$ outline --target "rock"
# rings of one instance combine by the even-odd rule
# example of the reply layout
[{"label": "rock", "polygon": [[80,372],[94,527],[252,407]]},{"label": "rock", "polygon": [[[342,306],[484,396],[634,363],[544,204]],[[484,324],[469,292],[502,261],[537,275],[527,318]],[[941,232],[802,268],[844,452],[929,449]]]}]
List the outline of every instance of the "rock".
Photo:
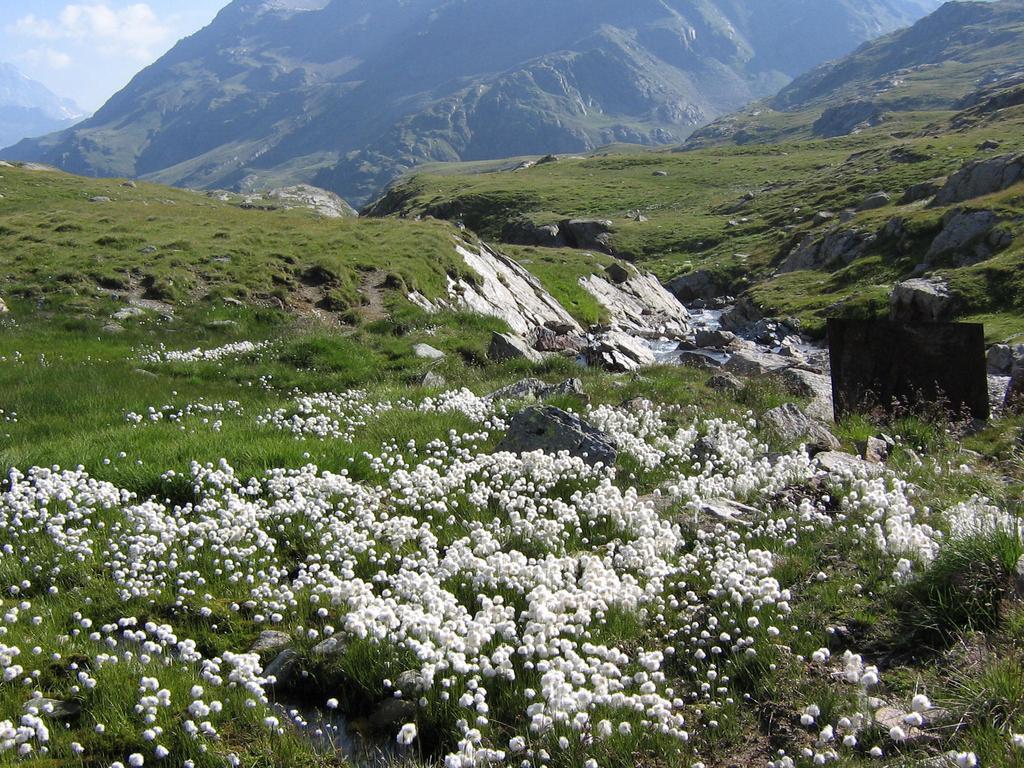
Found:
[{"label": "rock", "polygon": [[979,151],[994,151],[999,149],[1001,145],[999,141],[989,139],[982,142],[977,147]]},{"label": "rock", "polygon": [[136,181],[131,180],[127,180],[122,182],[121,186],[125,188],[131,188],[133,189],[137,187]]},{"label": "rock", "polygon": [[736,335],[728,331],[719,330],[699,329],[695,335],[695,343],[698,348],[724,348],[735,342],[737,339]]},{"label": "rock", "polygon": [[784,356],[755,349],[741,349],[732,354],[729,360],[724,364],[723,369],[728,372],[742,376],[761,376],[788,368],[793,367],[796,361]]},{"label": "rock", "polygon": [[140,308],[132,306],[128,306],[119,310],[112,315],[112,319],[119,321],[123,321],[144,316],[146,312]]},{"label": "rock", "polygon": [[120,325],[116,323],[108,323],[103,326],[101,330],[105,333],[113,335],[123,333],[125,329]]},{"label": "rock", "polygon": [[521,411],[513,417],[506,434],[497,447],[496,451],[522,454],[540,450],[550,454],[566,451],[572,456],[581,458],[590,465],[601,463],[607,466],[614,466],[617,458],[617,447],[613,439],[575,415],[553,407],[534,406]]},{"label": "rock", "polygon": [[336,635],[335,635],[320,642],[312,648],[312,654],[318,656],[334,656],[341,655],[346,652],[348,645],[344,638]]},{"label": "rock", "polygon": [[273,678],[274,682],[270,685],[271,689],[285,688],[291,685],[300,671],[300,659],[298,653],[294,650],[289,648],[281,651],[263,670],[263,675],[268,678]]},{"label": "rock", "polygon": [[636,209],[628,212],[628,218],[638,223],[644,223],[650,220],[643,214],[641,210]]},{"label": "rock", "polygon": [[945,178],[923,182],[913,185],[907,188],[904,193],[899,202],[900,205],[907,205],[934,197],[946,182]]},{"label": "rock", "polygon": [[790,403],[768,411],[764,416],[764,423],[784,441],[790,443],[799,441],[803,442],[812,454],[841,449],[841,443],[820,423],[812,419],[796,405]]},{"label": "rock", "polygon": [[817,227],[825,224],[835,218],[835,215],[832,211],[817,211],[812,218],[812,225]]},{"label": "rock", "polygon": [[1014,572],[1015,587],[1018,598],[1024,600],[1024,554],[1018,560],[1015,567]]},{"label": "rock", "polygon": [[479,276],[476,280],[450,279],[448,292],[449,300],[428,301],[420,295],[413,301],[428,311],[457,308],[503,319],[515,333],[525,336],[550,323],[566,326],[574,332],[582,334],[583,330],[567,310],[547,292],[539,280],[513,260],[479,243],[475,248],[465,244],[458,244],[456,250],[468,267]]},{"label": "rock", "polygon": [[547,327],[543,327],[536,330],[532,335],[532,347],[539,352],[564,353],[579,353],[585,348],[586,344],[583,338],[573,333],[560,333],[556,330]]},{"label": "rock", "polygon": [[883,120],[883,113],[879,106],[869,101],[863,100],[857,100],[826,109],[812,127],[813,135],[824,138],[830,138],[848,135],[868,127],[879,125]]},{"label": "rock", "polygon": [[1004,155],[971,162],[952,175],[935,196],[933,205],[942,206],[965,201],[1004,190],[1024,179],[1024,153],[1015,155]]},{"label": "rock", "polygon": [[260,654],[274,651],[278,651],[289,646],[292,641],[291,636],[284,632],[273,630],[266,630],[260,633],[249,652]]},{"label": "rock", "polygon": [[229,319],[220,319],[211,321],[206,324],[207,327],[213,329],[225,329],[236,328],[239,324],[237,321]]},{"label": "rock", "polygon": [[876,725],[886,733],[897,727],[901,728],[905,734],[904,744],[911,744],[918,743],[929,738],[929,735],[919,728],[908,726],[904,719],[907,714],[890,706],[882,706],[874,711],[873,715]]},{"label": "rock", "polygon": [[588,364],[614,372],[631,372],[641,368],[655,365],[657,361],[654,353],[637,338],[618,330],[611,330],[595,338],[584,353]]},{"label": "rock", "polygon": [[400,691],[405,695],[422,691],[425,687],[423,675],[417,670],[407,670],[399,675],[395,681],[395,686],[396,690]]},{"label": "rock", "polygon": [[609,274],[610,279],[595,274],[580,278],[579,283],[587,292],[593,296],[606,312],[610,320],[610,324],[630,333],[645,337],[663,337],[678,338],[688,333],[690,316],[683,304],[672,294],[650,273],[641,273],[632,267],[617,262]]},{"label": "rock", "polygon": [[859,206],[859,211],[864,211],[873,210],[884,207],[890,204],[892,200],[891,195],[885,192],[880,191],[870,195],[863,200]]},{"label": "rock", "polygon": [[742,519],[744,515],[753,516],[759,513],[757,509],[732,500],[721,498],[700,502],[698,514],[710,517],[728,524],[736,524],[747,527],[751,526],[750,521]]},{"label": "rock", "polygon": [[951,254],[954,265],[960,267],[986,260],[996,253],[1012,244],[1013,238],[1009,230],[996,229],[1001,221],[1000,217],[992,211],[968,211],[954,208],[943,217],[943,228],[933,241],[925,257],[925,263],[930,264],[940,258]]},{"label": "rock", "polygon": [[543,359],[542,355],[533,349],[524,338],[511,334],[493,332],[488,353],[489,358],[495,361],[503,361],[524,359],[534,363],[540,363]]},{"label": "rock", "polygon": [[447,385],[447,381],[443,376],[433,371],[428,371],[420,378],[420,386],[432,389],[444,389]]},{"label": "rock", "polygon": [[9,310],[6,304],[2,298],[0,298],[0,314],[4,314],[9,312]]},{"label": "rock", "polygon": [[357,217],[358,213],[346,201],[336,194],[327,190],[307,184],[300,184],[292,186],[275,189],[266,194],[265,198],[282,204],[286,208],[307,208],[326,218],[350,218]]},{"label": "rock", "polygon": [[558,224],[537,224],[527,219],[517,219],[507,224],[502,233],[502,241],[512,244],[539,247],[559,248],[568,247],[568,243]]},{"label": "rock", "polygon": [[549,385],[541,380],[534,378],[526,378],[495,391],[486,397],[487,400],[503,400],[508,399],[521,400],[528,399],[543,400],[549,397],[561,395],[584,395],[582,381],[576,378],[567,380],[559,384]]},{"label": "rock", "polygon": [[664,171],[654,171],[651,176],[658,177],[667,177],[669,176],[668,172]]},{"label": "rock", "polygon": [[810,398],[810,402],[805,408],[806,413],[813,418],[823,422],[831,422],[834,417],[832,385],[830,376],[816,373],[797,368],[791,368],[783,371],[780,375],[783,384],[792,394]]},{"label": "rock", "polygon": [[1018,359],[1014,364],[1009,385],[1005,396],[1004,407],[1017,409],[1024,405],[1024,359]]},{"label": "rock", "polygon": [[622,284],[629,280],[634,274],[625,266],[618,262],[614,262],[605,267],[605,272],[608,278],[615,284]]},{"label": "rock", "polygon": [[890,447],[886,441],[875,437],[869,437],[860,447],[862,458],[870,464],[883,464],[888,460]]},{"label": "rock", "polygon": [[896,284],[890,298],[890,320],[901,322],[939,322],[948,320],[953,314],[956,308],[957,300],[951,293],[947,284],[937,279],[914,278]]},{"label": "rock", "polygon": [[734,307],[723,314],[720,320],[720,326],[723,330],[739,333],[761,320],[765,318],[749,298],[741,298]]},{"label": "rock", "polygon": [[779,273],[783,274],[800,270],[825,268],[834,269],[848,265],[865,254],[877,239],[877,234],[857,229],[841,229],[837,228],[830,231],[821,239],[810,235],[806,237],[793,249],[779,268]]},{"label": "rock", "polygon": [[146,245],[139,249],[139,254],[150,255],[155,253],[159,250],[156,246],[150,245]]},{"label": "rock", "polygon": [[709,354],[699,351],[683,351],[679,357],[679,364],[685,366],[700,369],[709,370],[720,369],[725,362]]},{"label": "rock", "polygon": [[876,476],[882,473],[883,469],[880,465],[870,464],[859,457],[844,452],[834,451],[826,451],[816,455],[815,459],[820,469],[831,475],[861,477],[867,477]]},{"label": "rock", "polygon": [[107,196],[94,196],[89,198],[89,202],[94,203],[111,203],[111,198]]},{"label": "rock", "polygon": [[76,719],[81,713],[82,707],[81,701],[73,700],[64,701],[50,698],[31,698],[24,705],[24,709],[27,713],[53,720],[64,721]]},{"label": "rock", "polygon": [[437,349],[430,345],[423,343],[418,343],[413,346],[413,352],[417,358],[432,360],[440,360],[445,357],[445,353]]},{"label": "rock", "polygon": [[715,391],[736,393],[743,389],[743,382],[735,376],[729,373],[719,373],[709,379],[707,386]]},{"label": "rock", "polygon": [[998,344],[991,347],[987,352],[987,365],[989,374],[1000,376],[1011,376],[1015,360],[1024,359],[1024,345],[1018,346],[1016,350],[1008,344]]},{"label": "rock", "polygon": [[674,295],[683,303],[689,303],[699,300],[710,301],[720,296],[727,290],[709,270],[697,270],[674,278],[665,285],[666,289]]},{"label": "rock", "polygon": [[412,701],[396,698],[389,698],[381,703],[377,708],[367,719],[368,724],[373,730],[381,732],[390,732],[395,730],[398,726],[414,719],[416,712],[416,706]]},{"label": "rock", "polygon": [[570,219],[560,223],[559,227],[565,238],[569,247],[588,250],[597,250],[607,253],[611,253],[611,242],[614,225],[612,221],[599,219]]}]

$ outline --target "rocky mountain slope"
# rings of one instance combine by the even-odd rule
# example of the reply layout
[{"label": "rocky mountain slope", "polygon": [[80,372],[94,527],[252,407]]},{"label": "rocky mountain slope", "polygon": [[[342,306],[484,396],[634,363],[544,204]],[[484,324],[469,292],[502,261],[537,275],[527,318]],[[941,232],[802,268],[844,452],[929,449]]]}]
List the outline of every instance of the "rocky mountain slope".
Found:
[{"label": "rocky mountain slope", "polygon": [[777,89],[812,66],[850,51],[863,41],[905,25],[938,5],[937,0],[823,0],[810,13],[804,0],[774,0],[750,6],[735,0],[550,1],[356,0],[235,0],[205,29],[187,39],[137,77],[90,120],[76,129],[17,146],[7,158],[49,162],[74,173],[141,177],[171,184],[250,191],[306,181],[333,190],[355,203],[364,202],[399,173],[423,161],[475,160],[527,153],[581,152],[614,142],[665,144],[678,142],[707,121]]},{"label": "rocky mountain slope", "polygon": [[1018,0],[1000,0],[996,2],[952,2],[910,27],[866,44],[850,56],[821,65],[802,75],[774,96],[737,114],[729,115],[696,132],[686,143],[689,149],[727,141],[743,144],[809,136],[825,138],[844,135],[895,120],[903,113],[973,108],[977,111],[1001,109],[1024,102],[1024,62],[1020,61],[1024,44],[1024,4]]},{"label": "rocky mountain slope", "polygon": [[0,63],[0,148],[6,147],[26,138],[40,136],[69,127],[83,116],[82,110],[70,100],[58,97],[42,84],[32,80],[11,65]]}]

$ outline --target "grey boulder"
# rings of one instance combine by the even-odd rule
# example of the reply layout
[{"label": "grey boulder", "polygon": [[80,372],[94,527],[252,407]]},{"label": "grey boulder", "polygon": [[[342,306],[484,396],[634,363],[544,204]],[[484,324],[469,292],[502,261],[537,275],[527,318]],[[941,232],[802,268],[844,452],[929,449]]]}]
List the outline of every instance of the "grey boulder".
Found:
[{"label": "grey boulder", "polygon": [[956,298],[950,291],[947,284],[939,280],[922,278],[914,278],[896,284],[890,298],[890,318],[895,321],[904,322],[941,322],[949,319],[956,309]]},{"label": "grey boulder", "polygon": [[439,360],[445,358],[445,353],[425,343],[419,343],[413,346],[413,352],[418,358],[432,360]]},{"label": "grey boulder", "polygon": [[810,417],[795,404],[789,403],[767,412],[764,416],[764,423],[784,441],[788,443],[801,441],[812,454],[841,449],[841,443],[820,423]]},{"label": "grey boulder", "polygon": [[936,195],[932,205],[940,206],[961,202],[1004,190],[1024,179],[1024,153],[1015,155],[1002,155],[969,163],[952,175]]},{"label": "grey boulder", "polygon": [[540,363],[543,358],[541,354],[533,349],[525,338],[512,334],[494,332],[492,336],[488,356],[495,361],[526,360],[533,363]]},{"label": "grey boulder", "polygon": [[565,451],[593,466],[600,463],[612,467],[617,459],[617,446],[613,439],[577,416],[557,408],[534,406],[521,411],[513,417],[505,436],[496,448],[498,452],[521,454],[537,451],[554,454]]}]

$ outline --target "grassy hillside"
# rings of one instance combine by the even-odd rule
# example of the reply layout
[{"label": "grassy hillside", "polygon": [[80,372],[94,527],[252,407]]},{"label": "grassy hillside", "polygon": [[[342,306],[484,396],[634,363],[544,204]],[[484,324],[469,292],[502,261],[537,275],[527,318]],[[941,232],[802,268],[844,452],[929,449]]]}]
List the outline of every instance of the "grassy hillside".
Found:
[{"label": "grassy hillside", "polygon": [[[394,187],[372,211],[395,217],[431,216],[460,221],[486,238],[500,240],[509,224],[524,218],[542,225],[574,217],[606,218],[615,222],[611,246],[617,256],[637,262],[665,280],[698,269],[710,270],[736,293],[748,291],[770,312],[798,317],[810,331],[820,330],[828,314],[859,316],[883,311],[893,282],[914,273],[949,208],[926,208],[924,203],[898,205],[906,188],[952,174],[967,161],[1024,150],[1024,107],[1012,107],[969,121],[963,112],[915,112],[902,114],[898,125],[888,124],[848,137],[741,146],[725,145],[685,152],[634,152],[565,159],[520,170],[455,172],[415,174]],[[993,340],[1024,333],[1024,293],[1019,278],[1024,257],[1020,210],[1020,187],[986,198],[972,200],[957,207],[1000,211],[1015,236],[1012,246],[993,259],[964,268],[934,270],[960,289],[966,299],[961,317],[990,319]],[[906,252],[893,253],[881,242],[853,264],[834,271],[813,270],[775,276],[788,252],[806,235],[821,235],[833,227],[876,232],[893,218],[903,218],[918,237]],[[522,259],[561,259],[569,271],[585,269],[592,256],[578,252],[538,250],[535,254],[519,251]],[[889,192],[894,202],[876,210],[856,212],[867,195]],[[997,152],[978,149],[986,140],[999,143]],[[638,210],[648,221],[636,222],[630,213]],[[841,224],[838,216],[850,209],[850,220]],[[828,219],[814,219],[817,212],[830,212]]]}]

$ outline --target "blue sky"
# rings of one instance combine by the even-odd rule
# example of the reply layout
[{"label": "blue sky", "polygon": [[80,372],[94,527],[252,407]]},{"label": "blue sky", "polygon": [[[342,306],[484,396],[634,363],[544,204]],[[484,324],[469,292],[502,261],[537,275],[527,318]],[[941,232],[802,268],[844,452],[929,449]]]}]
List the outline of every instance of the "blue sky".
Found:
[{"label": "blue sky", "polygon": [[133,75],[164,53],[179,39],[204,27],[229,0],[0,0],[0,60],[13,64],[30,77],[43,83],[60,96],[72,98],[84,109],[93,111],[130,80]]}]

